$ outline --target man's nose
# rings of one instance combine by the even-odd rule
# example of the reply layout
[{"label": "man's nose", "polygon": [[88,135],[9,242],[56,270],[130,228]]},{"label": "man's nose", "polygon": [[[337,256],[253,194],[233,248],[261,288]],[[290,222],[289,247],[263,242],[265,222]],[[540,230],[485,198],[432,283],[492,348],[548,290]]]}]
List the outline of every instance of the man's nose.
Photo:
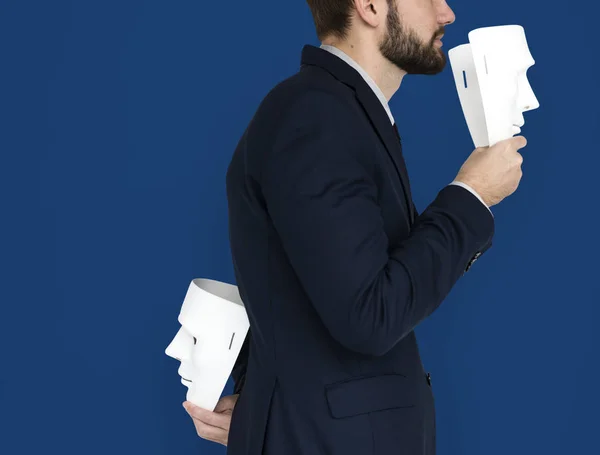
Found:
[{"label": "man's nose", "polygon": [[442,25],[449,25],[455,22],[456,17],[453,11],[449,6],[445,0],[440,0],[440,3],[438,13],[438,23]]}]

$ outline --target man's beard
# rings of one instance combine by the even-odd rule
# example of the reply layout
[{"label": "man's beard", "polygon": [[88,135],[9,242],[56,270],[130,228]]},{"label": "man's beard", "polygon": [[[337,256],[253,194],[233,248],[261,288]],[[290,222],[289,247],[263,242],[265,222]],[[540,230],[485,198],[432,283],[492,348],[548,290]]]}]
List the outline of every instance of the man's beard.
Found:
[{"label": "man's beard", "polygon": [[431,41],[426,44],[423,43],[412,29],[407,31],[400,21],[399,16],[393,1],[388,1],[387,32],[379,47],[384,57],[404,71],[408,74],[424,74],[431,75],[440,73],[444,68],[446,64],[446,57],[440,48],[435,47],[434,42],[443,33],[443,29],[439,30],[437,34],[432,37]]}]

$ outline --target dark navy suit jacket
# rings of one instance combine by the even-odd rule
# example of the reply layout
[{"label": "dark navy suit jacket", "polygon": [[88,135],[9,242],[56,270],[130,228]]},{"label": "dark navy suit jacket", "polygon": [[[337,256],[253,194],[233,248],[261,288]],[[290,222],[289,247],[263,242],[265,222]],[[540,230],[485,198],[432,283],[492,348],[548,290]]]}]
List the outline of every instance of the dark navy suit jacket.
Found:
[{"label": "dark navy suit jacket", "polygon": [[431,382],[423,367],[413,329],[439,306],[457,281],[491,244],[494,228],[493,216],[471,192],[459,186],[446,186],[420,215],[415,210],[402,154],[401,141],[378,98],[357,71],[335,55],[313,46],[304,46],[300,71],[276,86],[262,101],[234,152],[226,177],[229,214],[230,244],[237,283],[250,320],[250,331],[232,374],[239,398],[232,415],[227,451],[229,455],[290,454],[370,455],[397,454],[416,455],[435,454],[435,413]]}]

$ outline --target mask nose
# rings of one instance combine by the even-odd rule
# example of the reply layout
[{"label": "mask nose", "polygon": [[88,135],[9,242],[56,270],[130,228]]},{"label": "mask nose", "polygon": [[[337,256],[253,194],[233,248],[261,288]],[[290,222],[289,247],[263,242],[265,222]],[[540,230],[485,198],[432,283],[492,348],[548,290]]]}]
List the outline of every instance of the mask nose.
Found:
[{"label": "mask nose", "polygon": [[173,358],[181,361],[189,359],[189,351],[193,343],[191,338],[185,331],[183,327],[181,327],[171,342],[168,346],[165,351],[166,355]]},{"label": "mask nose", "polygon": [[523,112],[525,112],[539,108],[539,102],[531,90],[531,97],[527,101],[523,107]]},{"label": "mask nose", "polygon": [[539,103],[537,99],[525,74],[524,74],[519,81],[520,83],[519,91],[520,95],[519,100],[519,109],[521,112],[525,112],[539,108]]}]

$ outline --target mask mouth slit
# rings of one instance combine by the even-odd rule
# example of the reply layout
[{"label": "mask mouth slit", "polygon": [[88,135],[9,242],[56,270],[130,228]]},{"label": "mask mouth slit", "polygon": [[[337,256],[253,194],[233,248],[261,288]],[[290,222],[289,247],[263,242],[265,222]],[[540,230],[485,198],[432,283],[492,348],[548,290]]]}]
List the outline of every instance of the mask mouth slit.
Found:
[{"label": "mask mouth slit", "polygon": [[182,377],[182,381],[183,379],[184,381],[192,383],[193,381],[190,380]]}]

